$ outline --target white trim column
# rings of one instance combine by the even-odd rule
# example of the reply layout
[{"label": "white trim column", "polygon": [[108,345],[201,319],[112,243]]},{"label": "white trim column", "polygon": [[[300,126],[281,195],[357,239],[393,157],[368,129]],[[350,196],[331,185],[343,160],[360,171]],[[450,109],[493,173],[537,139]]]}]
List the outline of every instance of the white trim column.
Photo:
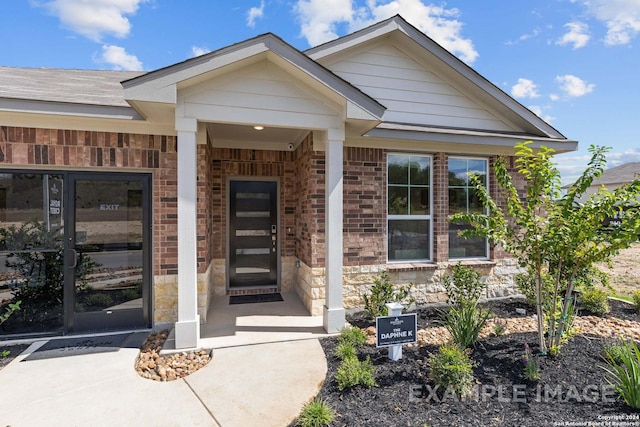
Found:
[{"label": "white trim column", "polygon": [[345,326],[345,310],[343,304],[343,163],[344,127],[340,129],[328,129],[325,156],[325,304],[323,308],[323,327],[329,333],[337,332]]},{"label": "white trim column", "polygon": [[190,118],[176,118],[176,129],[178,134],[177,145],[178,235],[178,320],[175,324],[175,349],[197,348],[200,336],[200,321],[197,309],[197,149],[197,120]]}]

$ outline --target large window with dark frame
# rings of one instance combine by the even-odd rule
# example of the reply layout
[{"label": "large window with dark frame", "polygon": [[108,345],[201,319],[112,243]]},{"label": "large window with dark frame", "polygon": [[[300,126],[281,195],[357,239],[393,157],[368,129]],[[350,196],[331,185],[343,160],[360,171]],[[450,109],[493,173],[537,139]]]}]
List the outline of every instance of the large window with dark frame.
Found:
[{"label": "large window with dark frame", "polygon": [[388,261],[431,261],[432,222],[431,212],[432,170],[432,160],[430,156],[409,154],[389,154],[387,171],[388,183],[387,207],[388,231]]},{"label": "large window with dark frame", "polygon": [[[488,187],[488,163],[487,159],[470,158],[450,157],[448,163],[448,172],[449,182],[448,186],[449,202],[449,215],[460,212],[469,213],[480,213],[487,212],[478,197],[470,179],[469,174],[476,174],[484,185]],[[466,229],[470,225],[457,223],[449,223],[449,259],[476,258],[488,258],[488,244],[486,239],[477,237],[471,238],[463,238],[458,235],[459,231]]]}]

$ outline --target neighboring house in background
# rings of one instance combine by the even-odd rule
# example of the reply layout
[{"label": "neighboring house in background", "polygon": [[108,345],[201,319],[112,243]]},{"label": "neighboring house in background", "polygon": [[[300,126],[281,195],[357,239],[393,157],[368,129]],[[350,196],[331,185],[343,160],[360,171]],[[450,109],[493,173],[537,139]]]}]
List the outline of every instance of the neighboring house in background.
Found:
[{"label": "neighboring house in background", "polygon": [[595,193],[600,189],[604,187],[609,191],[613,191],[623,185],[631,182],[640,176],[640,162],[630,162],[605,170],[598,178],[594,179],[591,185],[585,193],[585,199],[591,194]]},{"label": "neighboring house in background", "polygon": [[[18,247],[4,242],[5,260],[60,255],[46,267],[56,272],[58,298],[40,301],[16,317],[13,329],[5,325],[4,334],[59,333],[148,326],[175,321],[177,348],[195,347],[213,296],[294,291],[313,315],[324,315],[324,329],[333,332],[343,327],[346,307],[361,305],[361,296],[384,268],[395,283],[413,283],[419,303],[445,299],[440,277],[454,261],[477,266],[489,283],[488,296],[513,294],[514,261],[482,239],[463,240],[456,236],[459,227],[448,222],[450,212],[482,210],[467,180],[468,171],[482,175],[493,196],[499,198],[491,167],[498,155],[513,156],[516,141],[532,140],[534,148],[545,144],[560,153],[575,150],[576,144],[398,16],[303,52],[270,33],[148,73],[0,67],[0,228],[21,227],[27,219],[37,218],[41,229],[21,235],[34,240]],[[0,281],[12,285],[26,278],[4,268]],[[11,294],[0,288],[0,300]],[[31,280],[29,290],[42,285]]]}]

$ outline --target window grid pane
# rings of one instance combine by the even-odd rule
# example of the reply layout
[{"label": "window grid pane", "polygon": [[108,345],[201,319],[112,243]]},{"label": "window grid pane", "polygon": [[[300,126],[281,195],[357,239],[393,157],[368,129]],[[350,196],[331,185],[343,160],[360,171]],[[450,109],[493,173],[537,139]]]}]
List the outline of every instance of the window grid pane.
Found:
[{"label": "window grid pane", "polygon": [[[450,158],[448,167],[449,185],[449,214],[460,213],[482,213],[486,211],[477,195],[469,178],[469,173],[478,175],[482,184],[487,185],[487,178],[488,160],[481,159]],[[458,236],[458,232],[469,227],[465,224],[449,223],[449,258],[484,258],[488,256],[486,238],[472,238],[466,239]]]},{"label": "window grid pane", "polygon": [[388,203],[388,257],[389,261],[414,260],[430,260],[431,218],[431,156],[396,154],[389,154],[388,159]]}]

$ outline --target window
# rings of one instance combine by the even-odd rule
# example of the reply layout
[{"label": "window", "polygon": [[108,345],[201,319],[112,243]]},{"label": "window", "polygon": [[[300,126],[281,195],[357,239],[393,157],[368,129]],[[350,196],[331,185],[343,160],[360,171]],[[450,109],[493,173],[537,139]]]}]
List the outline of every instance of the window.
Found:
[{"label": "window", "polygon": [[[456,158],[450,157],[448,164],[449,188],[449,215],[460,212],[471,213],[482,213],[486,211],[476,194],[469,178],[469,173],[478,175],[482,183],[486,186],[488,185],[487,173],[488,167],[488,161],[484,159]],[[485,238],[472,238],[466,239],[457,235],[459,231],[470,227],[466,224],[449,223],[449,258],[488,258],[488,244]]]},{"label": "window", "polygon": [[431,261],[431,197],[431,157],[419,155],[388,154],[388,198],[388,261]]}]

